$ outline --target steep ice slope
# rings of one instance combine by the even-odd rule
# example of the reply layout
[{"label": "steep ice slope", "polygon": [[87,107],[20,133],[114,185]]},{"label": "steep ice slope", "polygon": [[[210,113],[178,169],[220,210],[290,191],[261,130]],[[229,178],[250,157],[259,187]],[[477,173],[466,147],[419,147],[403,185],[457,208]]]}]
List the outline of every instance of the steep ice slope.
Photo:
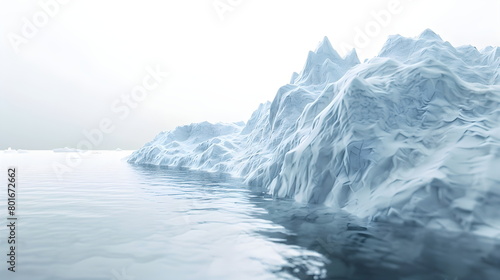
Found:
[{"label": "steep ice slope", "polygon": [[[212,171],[224,171],[244,178],[249,185],[261,187],[266,191],[280,197],[294,197],[297,201],[328,204],[333,207],[344,209],[359,216],[398,221],[410,220],[433,227],[457,230],[468,230],[487,235],[500,235],[500,218],[495,213],[500,201],[500,129],[500,80],[499,76],[500,52],[497,47],[489,47],[481,51],[469,46],[455,48],[432,31],[426,30],[418,38],[390,37],[378,56],[364,63],[360,64],[354,51],[344,58],[340,57],[325,38],[316,51],[309,53],[305,67],[300,74],[294,73],[291,82],[280,89],[272,103],[262,104],[244,127],[233,124],[196,124],[183,128],[190,131],[189,137],[172,137],[179,128],[170,133],[163,133],[131,156],[129,161],[133,163],[181,166]],[[201,125],[206,129],[195,129]]]},{"label": "steep ice slope", "polygon": [[[206,122],[201,124],[193,124],[178,128],[171,132],[162,132],[155,139],[133,154],[129,159],[130,163],[189,167],[193,169],[228,172],[240,177],[246,177],[250,174],[258,173],[265,166],[270,165],[284,156],[275,150],[286,139],[295,133],[295,123],[303,111],[305,106],[315,100],[322,91],[331,88],[331,84],[344,75],[347,70],[359,63],[356,53],[352,52],[344,59],[339,56],[325,36],[315,52],[309,53],[305,67],[300,74],[294,73],[291,83],[280,88],[273,102],[261,104],[244,127],[239,130],[234,129],[235,124],[210,124]],[[187,140],[174,138],[170,134],[179,134],[178,130],[191,132]],[[213,127],[226,128],[225,133],[214,133],[206,134],[207,130],[213,129]],[[204,141],[192,141],[193,136]],[[225,143],[223,150],[220,146],[221,142]],[[213,149],[217,149],[218,153],[211,153]],[[200,126],[206,127],[200,131]],[[205,155],[211,154],[209,158]]]}]

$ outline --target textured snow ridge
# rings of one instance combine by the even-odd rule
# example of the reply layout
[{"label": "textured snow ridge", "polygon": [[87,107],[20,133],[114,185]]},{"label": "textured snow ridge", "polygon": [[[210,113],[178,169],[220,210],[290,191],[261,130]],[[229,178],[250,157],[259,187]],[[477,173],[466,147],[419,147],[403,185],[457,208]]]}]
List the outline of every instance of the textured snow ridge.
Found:
[{"label": "textured snow ridge", "polygon": [[471,46],[454,47],[430,30],[425,30],[418,38],[406,38],[398,35],[390,37],[377,57],[360,63],[354,50],[343,59],[333,49],[326,37],[314,53],[310,51],[303,72],[293,74],[290,84],[281,87],[272,103],[261,104],[246,124],[194,124],[178,128],[171,132],[164,132],[129,157],[130,163],[179,166],[210,171],[223,171],[245,179],[247,184],[258,187],[278,197],[292,197],[301,202],[322,203],[362,217],[404,222],[410,221],[435,228],[472,231],[489,236],[500,235],[500,216],[496,214],[500,200],[500,52],[498,47],[488,47],[481,51]]}]

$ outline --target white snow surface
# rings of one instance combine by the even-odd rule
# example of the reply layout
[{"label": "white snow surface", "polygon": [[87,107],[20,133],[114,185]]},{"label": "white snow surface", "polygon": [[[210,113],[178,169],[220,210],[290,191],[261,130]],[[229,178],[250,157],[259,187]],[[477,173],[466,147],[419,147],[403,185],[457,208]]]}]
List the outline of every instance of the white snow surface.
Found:
[{"label": "white snow surface", "polygon": [[163,132],[129,157],[129,163],[184,167],[201,170],[225,172],[244,179],[247,184],[279,197],[290,197],[300,202],[325,204],[371,220],[389,220],[393,222],[411,222],[439,229],[471,231],[483,235],[500,237],[500,131],[500,51],[498,47],[488,47],[481,51],[472,46],[454,47],[430,30],[425,30],[418,38],[407,38],[397,35],[389,37],[378,56],[360,63],[354,50],[343,59],[337,54],[326,37],[314,52],[310,52],[302,72],[293,74],[290,83],[281,87],[272,103],[261,104],[246,124],[211,124],[207,122],[180,127],[170,132]]}]

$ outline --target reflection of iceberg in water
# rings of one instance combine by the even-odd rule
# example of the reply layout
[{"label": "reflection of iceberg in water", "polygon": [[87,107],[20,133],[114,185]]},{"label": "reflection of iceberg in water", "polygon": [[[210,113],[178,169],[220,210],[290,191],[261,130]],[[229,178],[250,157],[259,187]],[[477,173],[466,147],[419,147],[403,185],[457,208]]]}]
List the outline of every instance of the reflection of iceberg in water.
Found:
[{"label": "reflection of iceberg in water", "polygon": [[[301,206],[289,201],[269,201],[256,196],[250,201],[267,210],[261,217],[282,225],[288,230],[288,234],[260,231],[259,233],[275,240],[280,240],[289,245],[297,245],[307,249],[316,251],[326,257],[324,279],[335,279],[368,280],[373,279],[396,280],[406,279],[417,280],[460,279],[496,279],[500,271],[500,240],[487,237],[482,237],[466,232],[453,232],[438,230],[428,230],[411,224],[401,225],[373,222],[367,228],[356,218],[328,207],[320,206]],[[302,257],[289,259],[289,265],[282,268],[300,279],[314,279],[307,276],[308,267],[301,263]]]},{"label": "reflection of iceberg in water", "polygon": [[[406,279],[417,280],[460,279],[495,279],[500,271],[500,240],[479,236],[465,232],[453,232],[437,230],[427,230],[409,222],[397,225],[373,222],[367,227],[363,221],[346,213],[327,206],[300,204],[290,200],[272,199],[259,193],[250,193],[242,186],[240,181],[220,173],[209,173],[155,166],[131,166],[141,177],[144,192],[161,196],[186,198],[191,202],[178,205],[178,212],[184,221],[195,226],[213,222],[212,218],[205,219],[198,216],[206,211],[209,218],[219,211],[230,211],[241,212],[250,215],[239,222],[248,221],[252,226],[242,224],[231,226],[229,232],[240,231],[238,235],[224,235],[224,223],[233,224],[231,220],[222,221],[217,231],[221,233],[226,247],[228,243],[240,250],[261,252],[269,248],[269,243],[263,243],[259,236],[263,236],[265,240],[284,245],[274,247],[273,254],[277,252],[286,260],[280,268],[270,267],[278,279],[288,279],[290,275],[300,279],[334,279],[367,280],[375,279],[394,280]],[[182,193],[171,191],[170,182],[175,185],[182,184]],[[228,265],[218,262],[211,268],[224,270]],[[277,264],[277,262],[262,258],[260,262]],[[230,203],[220,203],[232,201],[237,198],[237,203],[231,207]],[[175,229],[180,235],[182,226]],[[185,227],[186,232],[191,227]]]},{"label": "reflection of iceberg in water", "polygon": [[473,233],[492,237],[500,234],[500,216],[496,214],[500,200],[500,173],[495,170],[500,164],[500,50],[496,47],[489,47],[481,51],[469,46],[455,48],[430,30],[426,30],[418,38],[390,37],[377,57],[360,64],[354,50],[343,59],[334,51],[326,37],[315,52],[310,52],[302,73],[294,73],[290,83],[280,88],[273,102],[260,105],[246,124],[217,124],[203,123],[180,127],[170,132],[163,132],[129,158],[130,163],[175,166],[212,171],[222,171],[245,179],[246,184],[263,188],[265,192],[278,197],[290,197],[300,202],[322,204],[370,220],[387,220],[402,224],[410,222],[436,229]]}]

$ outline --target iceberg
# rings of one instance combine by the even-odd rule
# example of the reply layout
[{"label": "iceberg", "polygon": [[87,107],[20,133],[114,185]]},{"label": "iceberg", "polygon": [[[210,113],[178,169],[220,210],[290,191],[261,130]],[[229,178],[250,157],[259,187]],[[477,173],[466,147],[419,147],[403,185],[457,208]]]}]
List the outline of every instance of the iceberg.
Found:
[{"label": "iceberg", "polygon": [[205,171],[224,172],[244,179],[245,183],[277,197],[292,198],[299,202],[322,204],[347,212],[370,221],[389,221],[397,223],[412,223],[436,229],[473,232],[482,235],[500,237],[500,217],[496,214],[500,201],[500,82],[500,52],[498,47],[488,47],[480,51],[472,46],[454,47],[429,29],[416,38],[408,38],[398,35],[390,36],[378,56],[360,63],[355,50],[344,57],[340,56],[325,37],[314,52],[309,52],[304,68],[300,73],[293,73],[290,83],[280,87],[273,101],[261,104],[246,123],[214,124],[206,122],[179,127],[169,132],[163,132],[129,157],[129,163],[183,167]]}]

